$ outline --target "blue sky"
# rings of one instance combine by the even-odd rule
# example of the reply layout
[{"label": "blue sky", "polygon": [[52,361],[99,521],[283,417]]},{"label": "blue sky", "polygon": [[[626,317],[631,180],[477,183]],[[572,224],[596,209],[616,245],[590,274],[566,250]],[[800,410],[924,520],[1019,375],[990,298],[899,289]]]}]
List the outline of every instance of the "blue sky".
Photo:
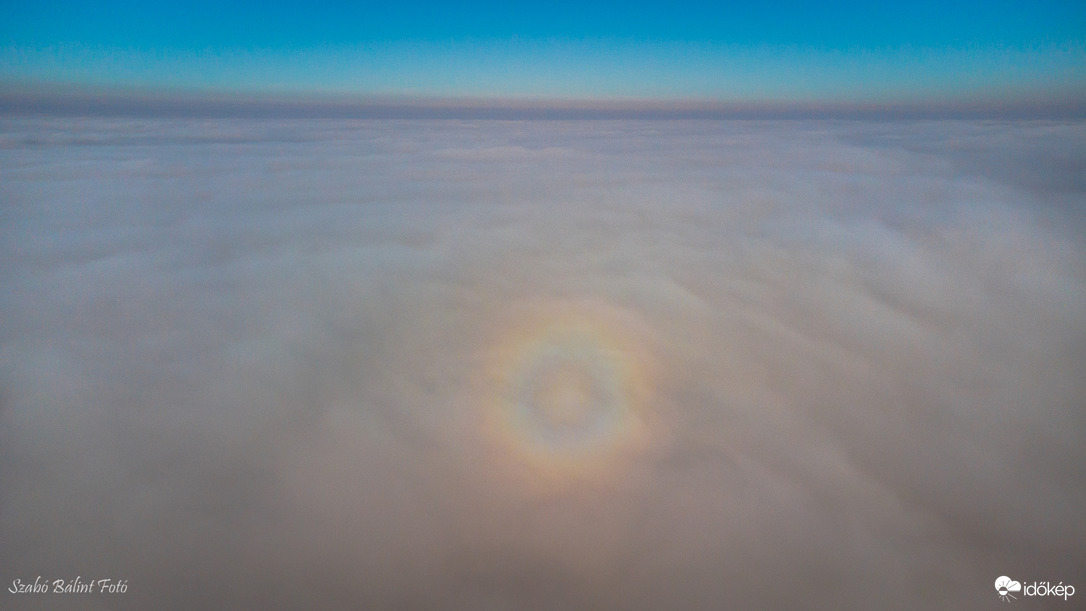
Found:
[{"label": "blue sky", "polygon": [[0,82],[7,91],[54,87],[144,91],[506,99],[641,100],[802,103],[1082,102],[1086,97],[1086,2],[1041,1],[864,3],[782,2],[691,3],[633,2],[463,3],[411,1],[379,4],[332,2],[191,2],[183,5],[108,0],[97,2],[7,2],[0,6]]}]

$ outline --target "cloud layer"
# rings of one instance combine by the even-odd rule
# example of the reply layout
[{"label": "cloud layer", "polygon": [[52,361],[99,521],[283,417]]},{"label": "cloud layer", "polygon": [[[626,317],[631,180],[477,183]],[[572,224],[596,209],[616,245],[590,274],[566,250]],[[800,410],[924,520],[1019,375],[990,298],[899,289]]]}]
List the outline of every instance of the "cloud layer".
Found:
[{"label": "cloud layer", "polygon": [[[163,120],[5,119],[0,124],[0,317],[0,576],[8,589],[14,579],[127,578],[125,595],[3,595],[16,608],[410,608],[414,609],[987,608],[996,576],[1086,585],[1086,450],[1086,127],[1083,123],[879,122]],[[509,381],[543,329],[599,329],[574,362],[595,361],[576,390],[532,401],[620,405],[637,430],[592,468],[518,451],[526,438],[502,424]]]}]

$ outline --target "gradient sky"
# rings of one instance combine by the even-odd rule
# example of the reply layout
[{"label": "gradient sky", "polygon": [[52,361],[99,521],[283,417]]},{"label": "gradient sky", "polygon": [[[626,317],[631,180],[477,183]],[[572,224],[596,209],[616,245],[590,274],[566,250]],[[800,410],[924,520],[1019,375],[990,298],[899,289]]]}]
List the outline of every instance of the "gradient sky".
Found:
[{"label": "gradient sky", "polygon": [[183,5],[116,0],[94,1],[43,1],[0,4],[0,83],[6,91],[75,86],[118,90],[476,98],[617,99],[724,101],[907,103],[995,101],[1017,103],[1034,101],[1080,104],[1086,97],[1086,3],[1066,1],[911,2],[891,4],[860,2],[725,2],[710,6],[697,2],[552,2],[530,5],[508,2],[431,2],[357,3],[335,2],[190,2]]}]

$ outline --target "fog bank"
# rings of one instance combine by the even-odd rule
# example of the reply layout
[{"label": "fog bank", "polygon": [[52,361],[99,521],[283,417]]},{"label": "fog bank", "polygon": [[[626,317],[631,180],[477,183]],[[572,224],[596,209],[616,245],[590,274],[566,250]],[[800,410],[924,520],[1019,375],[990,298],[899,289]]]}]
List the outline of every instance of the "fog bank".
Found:
[{"label": "fog bank", "polygon": [[1086,584],[1086,184],[1086,124],[1081,122],[593,121],[420,121],[5,118],[0,126],[0,580],[126,578],[124,595],[2,594],[4,608],[279,608],[458,609],[991,608],[995,578]]}]

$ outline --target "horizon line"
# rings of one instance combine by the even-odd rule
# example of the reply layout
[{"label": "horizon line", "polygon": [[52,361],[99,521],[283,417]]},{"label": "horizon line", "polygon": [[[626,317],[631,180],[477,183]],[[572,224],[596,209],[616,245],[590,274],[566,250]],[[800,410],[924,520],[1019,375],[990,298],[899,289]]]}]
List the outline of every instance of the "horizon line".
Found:
[{"label": "horizon line", "polygon": [[69,90],[5,91],[0,85],[0,116],[45,116],[203,118],[460,119],[527,120],[534,119],[643,119],[647,120],[690,119],[972,119],[1059,120],[1086,118],[1086,100],[942,101],[871,102],[847,101],[718,101],[710,100],[464,97],[308,95],[271,93],[226,93]]}]

